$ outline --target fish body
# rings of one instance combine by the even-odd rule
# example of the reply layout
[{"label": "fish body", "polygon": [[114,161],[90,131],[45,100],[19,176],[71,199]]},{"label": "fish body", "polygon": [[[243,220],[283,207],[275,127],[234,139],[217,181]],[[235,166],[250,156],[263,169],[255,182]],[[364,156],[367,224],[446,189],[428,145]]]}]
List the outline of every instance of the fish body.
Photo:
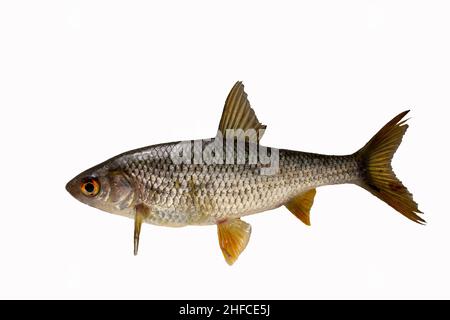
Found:
[{"label": "fish body", "polygon": [[[146,218],[144,222],[164,226],[209,225],[231,218],[237,218],[273,209],[281,206],[300,193],[325,185],[348,183],[357,183],[361,176],[355,156],[331,156],[270,148],[274,152],[279,152],[279,166],[277,174],[261,174],[262,164],[187,164],[173,164],[170,156],[175,148],[180,142],[152,146],[127,153],[113,160],[111,164],[115,169],[124,172],[137,192],[137,201],[145,204],[152,208],[152,215]],[[202,145],[208,145],[212,140],[202,140]],[[190,140],[182,143],[192,143]]]},{"label": "fish body", "polygon": [[250,237],[251,227],[239,218],[284,206],[306,224],[310,224],[309,212],[314,200],[316,188],[327,185],[352,183],[364,188],[413,221],[423,223],[419,210],[410,193],[394,175],[390,162],[407,127],[401,120],[407,112],[402,113],[389,122],[361,149],[353,154],[343,156],[325,155],[266,147],[259,143],[266,127],[258,121],[241,83],[237,82],[231,91],[225,104],[217,135],[212,139],[179,141],[151,146],[123,153],[79,174],[68,183],[66,188],[75,198],[89,205],[108,212],[129,217],[135,219],[134,251],[137,255],[141,223],[148,223],[161,226],[179,227],[190,225],[217,225],[220,246],[227,263],[232,264],[244,249]]}]

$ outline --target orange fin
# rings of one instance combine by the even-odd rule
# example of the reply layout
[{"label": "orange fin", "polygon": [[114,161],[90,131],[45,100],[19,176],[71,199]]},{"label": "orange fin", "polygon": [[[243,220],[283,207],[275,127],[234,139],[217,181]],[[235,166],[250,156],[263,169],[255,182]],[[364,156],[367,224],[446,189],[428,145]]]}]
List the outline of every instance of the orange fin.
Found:
[{"label": "orange fin", "polygon": [[250,237],[251,231],[251,225],[243,221],[238,218],[235,219],[227,220],[223,222],[217,224],[218,232],[219,244],[225,259],[228,264],[231,265],[236,261],[239,256],[246,247],[248,243]]},{"label": "orange fin", "polygon": [[295,197],[285,204],[288,210],[289,210],[298,218],[304,223],[310,227],[310,210],[313,204],[315,195],[316,193],[316,189],[312,189],[305,192]]},{"label": "orange fin", "polygon": [[150,210],[147,206],[143,204],[136,205],[135,211],[134,238],[134,255],[138,255],[139,240],[141,228],[141,226],[144,221],[150,214]]}]

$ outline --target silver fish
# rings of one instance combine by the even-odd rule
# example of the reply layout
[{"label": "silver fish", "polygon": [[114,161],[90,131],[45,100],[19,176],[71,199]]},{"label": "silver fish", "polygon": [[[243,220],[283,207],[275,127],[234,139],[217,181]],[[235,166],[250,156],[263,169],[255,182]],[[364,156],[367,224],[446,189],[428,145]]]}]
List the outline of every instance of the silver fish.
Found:
[{"label": "silver fish", "polygon": [[67,183],[66,189],[79,201],[104,211],[133,218],[135,222],[134,241],[134,255],[138,252],[140,228],[143,222],[163,226],[178,227],[190,225],[217,225],[220,247],[227,263],[232,265],[247,245],[251,232],[251,226],[243,221],[241,217],[284,206],[304,223],[310,226],[310,213],[317,187],[328,185],[353,183],[369,191],[409,219],[418,223],[425,223],[411,194],[396,177],[391,166],[391,161],[408,127],[402,119],[409,111],[402,112],[385,125],[363,148],[353,154],[344,156],[324,155],[265,147],[259,143],[265,128],[258,120],[248,100],[242,82],[237,82],[228,95],[217,134],[214,138],[194,141],[189,140],[155,145],[123,153],[81,173]]}]

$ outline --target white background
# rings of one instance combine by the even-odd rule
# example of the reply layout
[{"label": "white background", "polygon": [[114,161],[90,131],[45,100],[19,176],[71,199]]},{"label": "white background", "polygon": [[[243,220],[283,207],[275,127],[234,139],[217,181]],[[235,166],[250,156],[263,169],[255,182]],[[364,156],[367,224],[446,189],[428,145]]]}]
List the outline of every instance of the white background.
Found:
[{"label": "white background", "polygon": [[[450,214],[447,201],[449,188],[448,115],[450,99],[450,4],[446,1],[190,1],[1,1],[0,6],[0,139],[1,143],[0,276],[0,298],[209,298],[237,299],[244,298],[450,298]],[[330,154],[346,154],[357,150],[386,122],[404,109],[412,109],[410,127],[393,163],[396,173],[413,193],[429,224],[423,227],[410,221],[367,192],[352,185],[319,188],[312,211],[312,227],[306,227],[284,208],[245,218],[254,228],[249,245],[234,266],[227,266],[219,249],[215,227],[190,227],[175,229],[144,225],[139,256],[132,256],[133,220],[105,213],[78,202],[65,191],[65,183],[79,172],[121,152],[138,147],[175,140],[212,137],[216,130],[226,95],[236,80],[243,80],[251,102],[260,120],[269,126],[263,141],[265,145]]]}]

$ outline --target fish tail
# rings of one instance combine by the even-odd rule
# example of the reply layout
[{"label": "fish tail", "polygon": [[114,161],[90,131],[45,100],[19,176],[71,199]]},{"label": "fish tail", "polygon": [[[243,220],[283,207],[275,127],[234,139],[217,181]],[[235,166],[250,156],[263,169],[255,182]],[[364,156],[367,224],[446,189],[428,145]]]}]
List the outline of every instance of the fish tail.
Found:
[{"label": "fish tail", "polygon": [[389,122],[362,148],[355,154],[361,167],[363,179],[359,184],[374,195],[385,202],[399,212],[409,219],[417,223],[424,224],[425,220],[418,215],[422,213],[418,208],[418,204],[413,200],[413,196],[396,176],[392,169],[391,162],[394,154],[399,146],[408,127],[405,123],[408,120],[402,120],[405,115],[409,112],[409,110],[401,113],[395,117]]}]

